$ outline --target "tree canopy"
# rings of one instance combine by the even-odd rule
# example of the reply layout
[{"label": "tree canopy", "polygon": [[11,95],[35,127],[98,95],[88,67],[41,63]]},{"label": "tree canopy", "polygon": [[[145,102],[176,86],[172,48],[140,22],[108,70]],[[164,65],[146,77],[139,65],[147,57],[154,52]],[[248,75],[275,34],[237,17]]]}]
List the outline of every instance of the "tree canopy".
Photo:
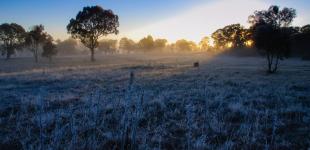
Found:
[{"label": "tree canopy", "polygon": [[226,48],[240,48],[245,46],[246,42],[246,41],[250,40],[251,31],[250,33],[250,31],[239,24],[231,24],[233,25],[224,26],[226,27],[216,30],[213,34],[212,32],[212,37],[214,41],[214,44],[215,48],[221,49]]},{"label": "tree canopy", "polygon": [[4,55],[6,55],[7,60],[8,59],[14,54],[16,49],[21,48],[21,47],[24,42],[25,33],[26,33],[23,27],[15,23],[7,24],[9,23],[5,23],[0,25],[0,41],[2,44],[2,50],[1,54]]},{"label": "tree canopy", "polygon": [[94,51],[98,46],[99,45],[98,40],[100,37],[105,36],[109,34],[118,34],[118,29],[119,25],[118,16],[114,14],[112,10],[106,10],[99,6],[93,6],[89,7],[84,7],[82,11],[78,12],[78,13],[75,19],[71,19],[70,22],[67,26],[68,33],[72,35],[73,38],[81,40],[81,41],[86,47],[90,49],[91,53],[91,61],[94,61]]},{"label": "tree canopy", "polygon": [[42,55],[43,57],[47,57],[51,63],[52,60],[52,57],[58,53],[56,52],[58,52],[56,48],[56,44],[53,43],[53,40],[50,36],[50,39],[49,37],[43,46],[43,50]]},{"label": "tree canopy", "polygon": [[44,26],[42,25],[34,25],[31,30],[27,33],[25,41],[26,46],[30,48],[28,49],[33,53],[35,60],[35,62],[38,62],[39,52],[40,49],[43,45],[51,36],[44,32]]}]

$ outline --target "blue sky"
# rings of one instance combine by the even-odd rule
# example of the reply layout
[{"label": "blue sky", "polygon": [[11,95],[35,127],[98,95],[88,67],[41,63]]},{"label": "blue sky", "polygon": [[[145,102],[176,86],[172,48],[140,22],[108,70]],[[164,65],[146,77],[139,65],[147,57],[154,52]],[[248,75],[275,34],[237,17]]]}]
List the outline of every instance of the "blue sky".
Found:
[{"label": "blue sky", "polygon": [[120,17],[120,34],[117,36],[111,36],[111,38],[119,38],[123,36],[127,36],[136,40],[150,34],[159,38],[167,38],[171,41],[175,41],[179,38],[186,38],[197,42],[203,36],[209,35],[216,29],[228,24],[240,23],[246,26],[247,16],[251,14],[254,10],[266,9],[270,5],[274,4],[282,6],[291,7],[297,9],[297,16],[294,25],[302,25],[310,23],[310,12],[309,10],[310,2],[307,0],[222,0],[0,0],[0,23],[9,22],[15,22],[22,25],[27,29],[36,24],[41,24],[45,25],[46,30],[56,38],[64,39],[69,37],[66,32],[66,26],[71,18],[75,17],[78,11],[80,11],[84,6],[99,5],[104,8],[113,10]]}]

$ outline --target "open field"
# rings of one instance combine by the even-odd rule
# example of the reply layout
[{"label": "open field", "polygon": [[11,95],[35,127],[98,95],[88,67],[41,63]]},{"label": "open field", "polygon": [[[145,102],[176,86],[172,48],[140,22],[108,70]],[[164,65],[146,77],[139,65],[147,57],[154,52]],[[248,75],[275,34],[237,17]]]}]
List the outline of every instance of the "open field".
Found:
[{"label": "open field", "polygon": [[[123,55],[98,56],[96,63],[89,62],[89,57],[64,57],[56,58],[54,63],[50,64],[46,62],[35,64],[31,58],[18,58],[7,61],[0,59],[0,149],[119,149],[180,149],[306,149],[310,147],[310,62],[295,60],[287,60],[281,63],[279,73],[272,75],[265,74],[265,58],[244,58],[221,56],[212,57],[204,54],[181,54],[163,56]],[[196,61],[200,61],[200,68],[193,68],[192,64]]]}]

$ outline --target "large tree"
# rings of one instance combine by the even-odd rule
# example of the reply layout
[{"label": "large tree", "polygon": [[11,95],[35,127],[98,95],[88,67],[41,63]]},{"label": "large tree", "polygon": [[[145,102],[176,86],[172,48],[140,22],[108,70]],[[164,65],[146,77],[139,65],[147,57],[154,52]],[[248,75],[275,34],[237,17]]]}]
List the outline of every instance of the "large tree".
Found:
[{"label": "large tree", "polygon": [[246,41],[250,40],[250,35],[249,37],[250,32],[242,26],[239,24],[231,24],[233,25],[224,26],[226,27],[216,30],[213,34],[212,32],[212,37],[214,41],[214,44],[215,48],[221,49],[226,48],[240,48],[245,46],[246,42]]},{"label": "large tree", "polygon": [[22,44],[23,44],[25,35],[25,31],[23,27],[15,23],[7,24],[9,23],[5,23],[1,25],[0,26],[0,41],[2,44],[2,55],[6,55],[7,60],[8,59],[15,53],[16,49],[17,49],[21,48]]},{"label": "large tree", "polygon": [[69,23],[67,27],[68,33],[72,35],[73,38],[81,40],[81,41],[86,47],[90,49],[91,53],[91,61],[95,60],[94,56],[95,50],[98,46],[99,45],[98,40],[100,37],[105,36],[109,34],[118,34],[118,29],[119,25],[118,16],[114,14],[111,10],[106,10],[99,6],[93,6],[89,7],[84,7],[83,10],[78,13],[75,19],[72,18]]},{"label": "large tree", "polygon": [[45,32],[44,31],[44,26],[42,25],[34,25],[31,30],[27,33],[25,43],[26,45],[33,54],[36,63],[38,62],[40,50],[42,49],[42,47],[48,39],[50,36]]},{"label": "large tree", "polygon": [[268,73],[272,73],[276,72],[278,68],[279,60],[289,56],[290,50],[290,38],[292,34],[296,33],[293,27],[289,27],[293,20],[296,16],[296,12],[295,9],[289,8],[284,8],[280,10],[279,6],[270,6],[268,10],[255,11],[253,15],[249,16],[249,21],[252,25],[251,28],[253,31],[253,36],[255,47],[266,56],[268,64]]}]

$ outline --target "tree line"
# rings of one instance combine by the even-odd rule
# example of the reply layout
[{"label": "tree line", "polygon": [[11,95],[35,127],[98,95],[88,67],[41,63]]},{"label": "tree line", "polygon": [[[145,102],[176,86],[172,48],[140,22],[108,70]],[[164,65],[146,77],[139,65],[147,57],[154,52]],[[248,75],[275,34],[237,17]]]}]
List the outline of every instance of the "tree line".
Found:
[{"label": "tree line", "polygon": [[268,72],[272,73],[277,71],[279,60],[286,58],[292,53],[291,43],[297,42],[310,36],[310,25],[306,25],[302,27],[296,27],[290,26],[296,16],[296,10],[292,8],[284,8],[282,9],[278,6],[271,6],[266,10],[255,11],[248,19],[251,27],[247,28],[239,24],[231,24],[217,30],[211,34],[211,37],[203,37],[201,41],[197,44],[195,42],[182,39],[170,44],[166,39],[154,39],[150,34],[137,42],[131,39],[125,37],[119,40],[121,41],[109,39],[99,40],[110,34],[118,34],[118,29],[119,25],[118,16],[111,10],[106,10],[99,6],[92,6],[90,7],[84,7],[83,10],[79,11],[75,18],[72,18],[67,26],[67,32],[73,37],[63,41],[57,40],[55,41],[51,35],[44,31],[44,25],[35,25],[27,32],[22,26],[15,23],[5,23],[0,26],[0,36],[1,54],[6,56],[8,60],[17,50],[24,49],[28,49],[33,55],[36,63],[40,55],[51,60],[54,55],[60,50],[61,54],[70,53],[75,53],[79,42],[89,49],[91,61],[95,61],[95,49],[104,53],[116,53],[120,51],[129,53],[138,52],[161,52],[168,51],[172,52],[207,51],[218,51],[228,49],[251,47],[257,48],[260,53],[265,56],[268,64]]}]

